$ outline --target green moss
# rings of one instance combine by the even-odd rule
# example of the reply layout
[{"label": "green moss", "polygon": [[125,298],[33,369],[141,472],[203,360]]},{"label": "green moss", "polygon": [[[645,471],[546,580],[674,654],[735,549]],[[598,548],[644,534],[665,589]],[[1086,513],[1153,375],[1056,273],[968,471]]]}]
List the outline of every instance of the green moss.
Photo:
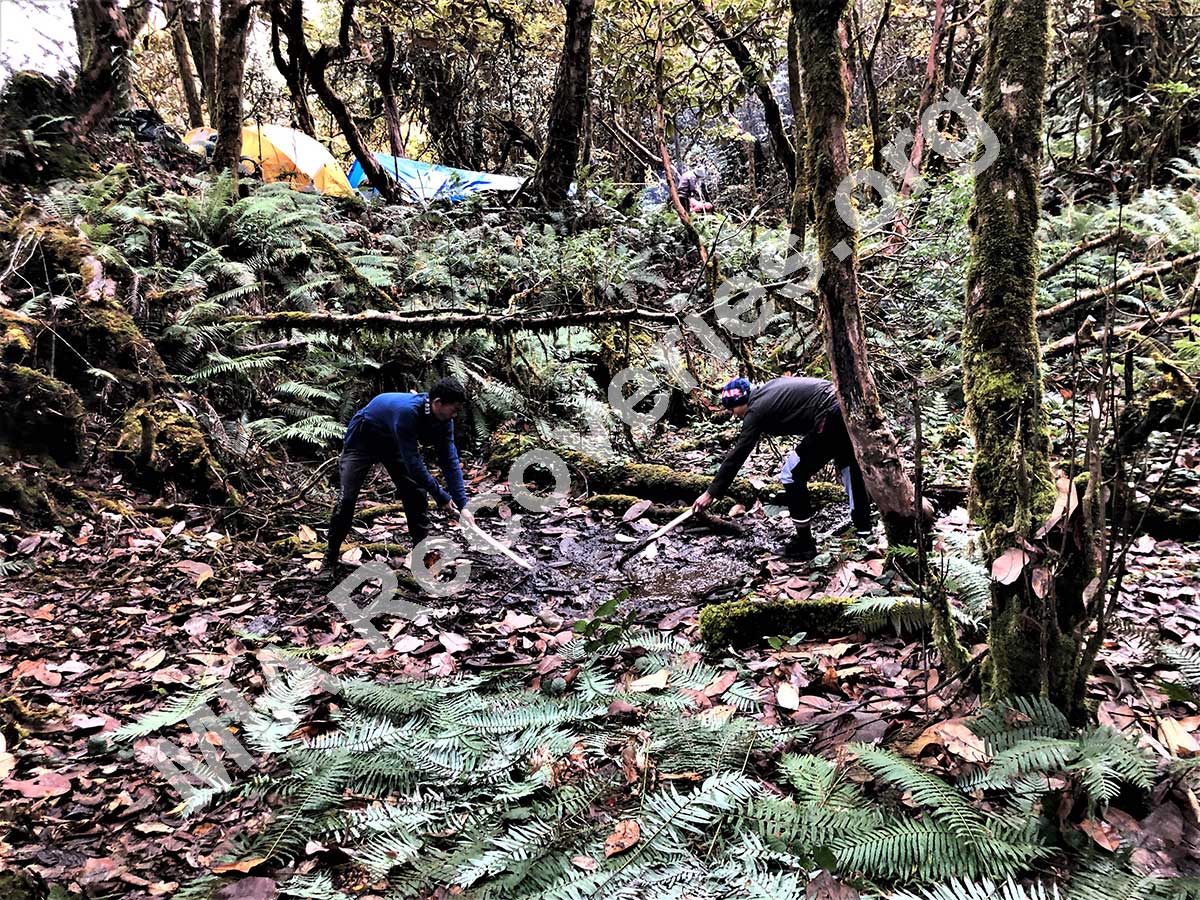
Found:
[{"label": "green moss", "polygon": [[712,605],[700,610],[699,625],[701,638],[710,648],[743,647],[762,642],[765,637],[803,632],[810,636],[822,637],[858,630],[859,626],[847,614],[847,608],[856,599],[849,597],[826,597],[803,600],[780,599],[764,600],[749,598]]},{"label": "green moss", "polygon": [[83,440],[84,409],[77,393],[61,381],[37,370],[18,365],[2,365],[0,369],[0,441],[9,442],[12,449],[35,454],[48,454],[57,461],[65,464],[77,461],[81,453]]},{"label": "green moss", "polygon": [[52,519],[56,517],[56,512],[51,502],[39,470],[15,467],[13,468],[0,468],[0,505],[17,511],[27,516],[38,519]]},{"label": "green moss", "polygon": [[[636,463],[622,461],[604,462],[573,450],[543,444],[528,435],[507,433],[494,436],[488,464],[493,471],[505,478],[513,462],[524,453],[536,449],[552,451],[562,459],[574,473],[581,474],[580,485],[601,495],[615,495],[631,498],[631,502],[647,499],[666,504],[685,502],[689,503],[706,490],[711,482],[711,477],[700,473],[682,472],[665,465]],[[782,504],[784,499],[782,490],[758,490],[746,479],[738,478],[727,493],[728,502],[724,512],[737,501],[750,506],[756,499]],[[843,502],[844,488],[823,481],[810,484],[810,492],[816,502],[823,504]],[[537,467],[530,469],[530,474],[540,471]]]},{"label": "green moss", "polygon": [[240,503],[240,497],[228,483],[226,474],[212,455],[204,434],[195,418],[179,409],[172,399],[160,399],[139,404],[130,409],[122,419],[118,448],[126,452],[137,477],[157,489],[167,483],[195,492],[204,497]]},{"label": "green moss", "polygon": [[0,307],[0,361],[11,363],[23,362],[29,354],[33,351],[40,325],[36,320],[4,308]]}]

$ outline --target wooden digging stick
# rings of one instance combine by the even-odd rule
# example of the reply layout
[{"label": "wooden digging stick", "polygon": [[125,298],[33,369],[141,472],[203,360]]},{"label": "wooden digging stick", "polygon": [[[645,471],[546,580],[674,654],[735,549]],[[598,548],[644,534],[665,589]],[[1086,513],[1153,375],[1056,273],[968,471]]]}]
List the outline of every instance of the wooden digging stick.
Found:
[{"label": "wooden digging stick", "polygon": [[694,515],[694,509],[690,507],[682,513],[641,541],[623,554],[618,563],[618,567],[622,566],[632,557],[656,540],[660,538]]},{"label": "wooden digging stick", "polygon": [[510,549],[475,525],[471,529],[489,545],[504,555],[516,564],[529,571],[534,571],[535,567],[531,562],[517,555]]}]

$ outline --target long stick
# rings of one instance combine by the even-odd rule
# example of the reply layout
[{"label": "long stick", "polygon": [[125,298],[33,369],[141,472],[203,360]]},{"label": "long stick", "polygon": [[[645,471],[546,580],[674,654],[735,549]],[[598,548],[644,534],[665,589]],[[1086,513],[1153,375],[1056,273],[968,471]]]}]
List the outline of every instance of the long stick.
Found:
[{"label": "long stick", "polygon": [[685,511],[657,530],[622,555],[619,565],[623,565],[627,560],[653,542],[663,536],[688,519],[694,514],[694,510],[690,507]]},{"label": "long stick", "polygon": [[479,536],[489,545],[507,557],[513,562],[529,571],[533,571],[535,567],[531,562],[517,555],[510,549],[494,538],[489,535],[476,525],[471,529],[475,534]]}]

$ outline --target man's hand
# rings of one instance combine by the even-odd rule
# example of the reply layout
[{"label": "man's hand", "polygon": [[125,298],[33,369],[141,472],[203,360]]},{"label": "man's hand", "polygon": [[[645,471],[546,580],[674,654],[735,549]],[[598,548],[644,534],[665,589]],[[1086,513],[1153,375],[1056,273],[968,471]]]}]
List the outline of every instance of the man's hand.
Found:
[{"label": "man's hand", "polygon": [[468,508],[464,508],[459,511],[459,522],[462,527],[472,528],[475,527],[475,523],[474,516]]},{"label": "man's hand", "polygon": [[462,513],[451,499],[440,505],[439,510],[447,513],[453,518],[458,518]]},{"label": "man's hand", "polygon": [[693,511],[698,513],[703,511],[713,503],[714,499],[707,490],[693,502],[692,507]]}]

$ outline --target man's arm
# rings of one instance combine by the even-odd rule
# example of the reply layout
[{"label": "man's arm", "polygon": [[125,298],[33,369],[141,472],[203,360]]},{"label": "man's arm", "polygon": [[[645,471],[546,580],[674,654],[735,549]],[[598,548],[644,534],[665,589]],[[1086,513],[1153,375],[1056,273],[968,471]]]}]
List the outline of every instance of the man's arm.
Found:
[{"label": "man's arm", "polygon": [[455,444],[453,423],[450,422],[444,437],[439,446],[439,463],[448,488],[449,495],[460,510],[467,506],[467,499],[461,465]]},{"label": "man's arm", "polygon": [[416,484],[434,497],[438,506],[444,506],[451,499],[449,495],[437,482],[429,471],[420,452],[416,438],[412,433],[406,432],[396,434],[399,457],[410,477]]},{"label": "man's arm", "polygon": [[744,421],[736,443],[727,454],[706,492],[713,499],[721,497],[730,486],[748,457],[760,440],[761,430],[756,422],[748,416]]}]

